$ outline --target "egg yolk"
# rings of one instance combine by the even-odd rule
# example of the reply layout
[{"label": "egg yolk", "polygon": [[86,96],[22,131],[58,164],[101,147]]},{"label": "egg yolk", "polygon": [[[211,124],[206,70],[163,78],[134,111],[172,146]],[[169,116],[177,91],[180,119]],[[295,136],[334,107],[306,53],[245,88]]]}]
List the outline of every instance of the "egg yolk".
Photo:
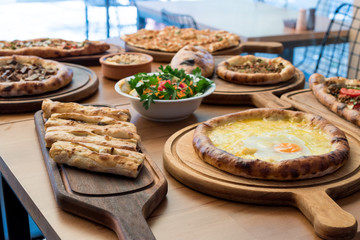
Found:
[{"label": "egg yolk", "polygon": [[281,152],[292,153],[297,152],[301,150],[301,147],[299,145],[292,143],[280,143],[273,146],[274,150],[281,153]]}]

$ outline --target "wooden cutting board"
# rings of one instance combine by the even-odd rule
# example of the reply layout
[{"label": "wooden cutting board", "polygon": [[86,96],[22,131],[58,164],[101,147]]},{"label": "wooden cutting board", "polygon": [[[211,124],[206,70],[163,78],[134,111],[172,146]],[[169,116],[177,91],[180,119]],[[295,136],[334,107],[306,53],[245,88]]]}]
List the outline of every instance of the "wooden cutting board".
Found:
[{"label": "wooden cutting board", "polygon": [[44,122],[42,116],[42,111],[37,111],[34,117],[39,141],[46,166],[55,197],[59,206],[64,210],[96,222],[110,228],[115,231],[119,239],[156,239],[145,220],[165,197],[167,192],[167,181],[157,166],[149,157],[142,145],[139,144],[140,150],[147,155],[147,157],[143,168],[136,179],[109,174],[96,173],[56,164],[49,156],[48,150],[46,147],[44,137],[45,133],[44,128]]},{"label": "wooden cutting board", "polygon": [[[243,178],[219,170],[201,160],[195,152],[192,145],[193,132],[197,124],[189,126],[173,134],[167,141],[164,147],[164,165],[168,172],[179,181],[189,187],[198,191],[214,196],[230,200],[258,204],[281,205],[288,205],[296,207],[302,212],[313,225],[316,234],[325,239],[350,239],[355,236],[357,229],[357,220],[350,214],[339,207],[333,199],[344,197],[356,192],[360,189],[360,134],[349,127],[345,127],[337,121],[332,121],[345,132],[350,144],[351,150],[350,159],[344,166],[334,173],[321,177],[312,179],[297,181],[266,181]],[[310,105],[315,104],[306,95],[301,98]],[[293,96],[290,92],[288,96]]]},{"label": "wooden cutting board", "polygon": [[[245,42],[233,47],[216,51],[211,54],[215,56],[222,55],[237,55],[244,52],[248,52],[255,53],[253,52],[276,53],[282,53],[283,49],[283,44],[276,42]],[[155,62],[170,62],[173,57],[177,52],[167,52],[145,49],[137,47],[127,44],[125,44],[125,48],[127,52],[139,52],[151,55]]]},{"label": "wooden cutting board", "polygon": [[[275,107],[288,108],[290,107],[289,103],[285,102],[278,98],[281,94],[288,92],[304,88],[305,82],[305,77],[302,71],[296,68],[296,72],[293,78],[286,82],[270,85],[256,86],[252,86],[232,83],[221,79],[215,73],[211,79],[215,82],[216,88],[214,92],[203,100],[204,103],[219,104],[242,105],[253,105],[259,107]],[[221,62],[231,57],[232,56],[215,56],[215,64],[216,66]]]},{"label": "wooden cutting board", "polygon": [[58,90],[38,95],[18,97],[0,98],[0,113],[9,113],[32,112],[40,109],[43,100],[48,98],[52,100],[63,101],[77,101],[89,97],[97,91],[99,82],[98,78],[95,72],[90,69],[83,66],[72,64],[64,64],[72,69],[74,74],[72,82],[68,85]]},{"label": "wooden cutting board", "polygon": [[91,65],[95,64],[99,65],[99,59],[103,56],[109,54],[120,53],[125,52],[125,49],[117,45],[112,44],[108,44],[110,45],[110,48],[106,51],[102,53],[89,55],[77,56],[65,57],[53,59],[54,60],[62,62],[73,63],[84,65]]}]

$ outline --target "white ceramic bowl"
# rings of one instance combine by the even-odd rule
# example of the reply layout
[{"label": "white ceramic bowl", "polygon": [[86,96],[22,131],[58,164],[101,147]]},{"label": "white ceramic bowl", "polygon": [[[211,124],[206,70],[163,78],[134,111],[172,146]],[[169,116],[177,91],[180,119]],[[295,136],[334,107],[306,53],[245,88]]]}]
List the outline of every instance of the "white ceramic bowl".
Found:
[{"label": "white ceramic bowl", "polygon": [[[173,100],[154,100],[154,101],[147,110],[143,107],[143,102],[140,102],[140,98],[128,94],[122,91],[119,86],[120,81],[115,84],[115,90],[121,95],[129,98],[133,108],[145,118],[151,120],[155,121],[168,122],[181,120],[186,118],[192,114],[200,105],[203,98],[213,93],[216,87],[214,82],[202,95],[198,96],[189,98]],[[126,79],[131,78],[130,76]]]}]

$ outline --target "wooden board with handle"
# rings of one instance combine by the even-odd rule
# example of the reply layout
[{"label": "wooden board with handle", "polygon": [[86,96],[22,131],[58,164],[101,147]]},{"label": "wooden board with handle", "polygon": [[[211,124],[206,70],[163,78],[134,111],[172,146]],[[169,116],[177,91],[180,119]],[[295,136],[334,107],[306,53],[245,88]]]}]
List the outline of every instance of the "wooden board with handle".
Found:
[{"label": "wooden board with handle", "polygon": [[313,225],[316,234],[325,239],[351,239],[356,234],[357,228],[357,221],[352,215],[342,209],[334,202],[333,198],[337,198],[344,197],[351,194],[360,189],[360,136],[350,131],[345,131],[350,143],[351,151],[350,160],[341,168],[337,171],[331,174],[322,177],[298,181],[269,181],[249,179],[233,175],[220,170],[206,163],[200,159],[194,150],[192,144],[193,133],[197,124],[187,127],[177,132],[170,137],[165,145],[163,154],[165,167],[170,174],[179,181],[189,187],[200,192],[225,199],[242,202],[271,205],[289,205],[298,208],[307,218]]},{"label": "wooden board with handle", "polygon": [[[216,51],[211,54],[215,56],[224,55],[237,55],[246,52],[253,53],[257,52],[270,53],[280,54],[283,50],[283,45],[278,42],[243,42],[236,46],[221,50]],[[139,52],[151,55],[155,62],[170,62],[173,57],[177,52],[168,52],[145,49],[137,47],[127,44],[125,44],[125,48],[127,52]]]},{"label": "wooden board with handle", "polygon": [[45,93],[36,95],[4,98],[5,97],[0,98],[0,113],[10,113],[31,112],[38,111],[41,107],[42,101],[47,98],[52,100],[63,101],[76,101],[87,98],[96,92],[98,88],[99,82],[98,78],[95,72],[88,68],[80,65],[66,63],[65,65],[72,69],[74,74],[72,82],[68,85],[55,91]]},{"label": "wooden board with handle", "polygon": [[336,115],[318,102],[310,90],[306,89],[291,92],[283,95],[281,99],[297,109],[322,116],[343,130],[348,138],[351,150],[349,161],[336,172],[322,177],[298,181],[267,181],[248,179],[232,175],[215,168],[201,160],[195,152],[192,145],[193,132],[197,124],[184,128],[170,137],[164,147],[164,166],[176,179],[191,188],[210,195],[231,200],[259,204],[282,205],[290,205],[298,208],[313,225],[316,234],[325,239],[351,239],[356,235],[358,221],[350,214],[341,209],[333,199],[344,197],[360,190],[360,132],[358,127]]},{"label": "wooden board with handle", "polygon": [[315,114],[320,115],[330,121],[334,124],[343,128],[346,128],[360,135],[360,131],[359,127],[352,123],[339,116],[320,103],[316,98],[310,89],[304,89],[302,90],[292,91],[281,96],[281,99],[291,104],[296,109]]},{"label": "wooden board with handle", "polygon": [[155,239],[154,235],[147,224],[146,219],[165,197],[167,192],[167,182],[160,170],[150,158],[143,146],[139,143],[140,150],[147,156],[143,168],[136,179],[129,178],[110,174],[97,173],[57,164],[50,157],[44,140],[45,132],[42,111],[39,111],[34,115],[36,128],[41,149],[55,197],[59,206],[63,209],[76,215],[86,218],[110,228],[115,231],[119,239]]},{"label": "wooden board with handle", "polygon": [[[211,79],[215,82],[216,88],[214,92],[203,100],[204,103],[218,104],[241,105],[253,105],[259,107],[274,107],[287,108],[291,107],[289,103],[281,100],[278,96],[287,92],[296,90],[303,89],[305,82],[305,77],[302,71],[297,68],[294,77],[288,81],[281,83],[269,85],[258,86],[254,86],[238,84],[229,82],[217,77],[215,73]],[[221,62],[231,57],[232,56],[215,56],[215,64],[216,66]]]},{"label": "wooden board with handle", "polygon": [[109,44],[110,46],[110,48],[106,51],[105,52],[96,54],[88,55],[74,56],[66,57],[51,59],[54,60],[62,62],[72,63],[84,65],[92,65],[95,63],[97,66],[99,63],[99,59],[103,56],[108,54],[121,53],[125,52],[125,49],[117,45],[113,44]]}]

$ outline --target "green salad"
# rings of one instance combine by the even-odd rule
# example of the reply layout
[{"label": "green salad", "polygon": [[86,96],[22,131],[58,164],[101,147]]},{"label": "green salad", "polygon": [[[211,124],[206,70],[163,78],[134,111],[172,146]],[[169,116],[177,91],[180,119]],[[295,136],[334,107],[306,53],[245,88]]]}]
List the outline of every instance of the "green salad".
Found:
[{"label": "green salad", "polygon": [[155,99],[164,100],[171,100],[189,98],[202,95],[210,86],[214,82],[202,76],[200,68],[196,68],[191,75],[186,74],[183,69],[173,69],[169,66],[159,66],[160,72],[151,74],[145,73],[140,73],[135,75],[128,81],[131,90],[136,92],[142,102],[145,109],[148,109]]}]

